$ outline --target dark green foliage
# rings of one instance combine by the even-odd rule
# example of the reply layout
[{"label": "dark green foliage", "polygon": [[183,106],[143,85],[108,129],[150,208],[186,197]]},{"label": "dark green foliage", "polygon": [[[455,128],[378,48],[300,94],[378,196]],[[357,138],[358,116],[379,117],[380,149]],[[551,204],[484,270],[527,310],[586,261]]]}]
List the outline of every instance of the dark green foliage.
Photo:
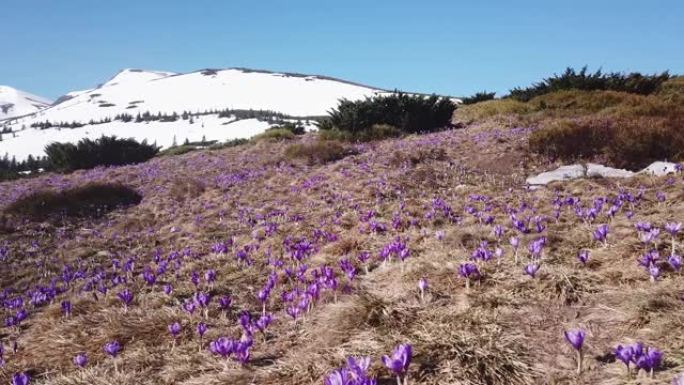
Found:
[{"label": "dark green foliage", "polygon": [[406,134],[437,131],[449,125],[456,106],[451,100],[433,95],[428,97],[398,93],[386,96],[378,96],[359,101],[342,100],[336,109],[330,111],[328,118],[320,123],[319,127],[323,130],[337,130],[350,133],[354,135],[370,130],[374,125],[389,125],[395,127],[401,132]]},{"label": "dark green foliage", "polygon": [[146,141],[139,143],[133,139],[123,139],[112,137],[103,136],[95,140],[86,138],[79,141],[77,145],[69,143],[50,143],[45,149],[50,169],[66,172],[81,169],[87,169],[99,166],[113,166],[138,163],[143,162],[155,156],[160,149],[156,146],[147,144]]},{"label": "dark green foliage", "polygon": [[626,74],[617,72],[607,73],[603,73],[600,69],[593,73],[588,73],[586,65],[579,71],[569,68],[561,75],[554,74],[553,76],[545,79],[526,88],[516,88],[510,91],[509,97],[517,100],[526,102],[537,96],[557,91],[574,89],[587,91],[602,90],[620,91],[625,92],[646,95],[656,92],[664,82],[671,78],[667,71],[660,74],[648,75],[643,75],[639,73],[632,73]]},{"label": "dark green foliage", "polygon": [[471,96],[463,98],[462,99],[463,104],[466,105],[474,104],[480,102],[494,99],[496,93],[494,92],[481,91]]},{"label": "dark green foliage", "polygon": [[31,155],[29,155],[27,159],[23,161],[17,162],[15,158],[9,159],[7,154],[2,158],[0,160],[0,181],[16,179],[26,175],[32,175],[38,173],[43,169],[47,168],[47,161],[45,157],[40,157],[36,158]]},{"label": "dark green foliage", "polygon": [[357,154],[357,151],[352,147],[346,146],[337,141],[321,140],[307,143],[296,143],[286,147],[285,154],[289,159],[304,159],[310,164],[323,164],[339,160],[347,156]]},{"label": "dark green foliage", "polygon": [[120,207],[135,205],[141,202],[142,196],[132,188],[117,184],[92,183],[87,185],[59,192],[48,190],[35,192],[16,201],[5,209],[5,213],[22,217],[30,220],[41,221],[49,219],[59,219],[67,217],[98,217]]}]

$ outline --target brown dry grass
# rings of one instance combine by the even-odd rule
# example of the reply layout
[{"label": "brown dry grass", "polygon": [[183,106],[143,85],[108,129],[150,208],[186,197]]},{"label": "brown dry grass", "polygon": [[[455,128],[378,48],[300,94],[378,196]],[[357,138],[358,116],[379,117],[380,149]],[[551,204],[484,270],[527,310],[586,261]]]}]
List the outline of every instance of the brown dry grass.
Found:
[{"label": "brown dry grass", "polygon": [[[40,384],[317,384],[328,371],[341,366],[348,355],[371,355],[374,359],[371,370],[384,385],[394,381],[378,360],[400,342],[413,343],[415,355],[410,372],[410,384],[574,384],[669,383],[673,374],[684,369],[684,307],[680,298],[684,291],[682,275],[668,274],[654,285],[634,260],[642,250],[630,220],[622,214],[612,221],[609,247],[605,248],[590,240],[590,228],[579,223],[568,208],[559,221],[548,222],[548,245],[538,279],[522,275],[522,264],[515,265],[510,247],[504,242],[505,255],[500,264],[493,262],[484,267],[485,278],[467,290],[455,270],[481,241],[496,242],[491,229],[463,211],[467,205],[486,206],[469,201],[470,194],[487,194],[496,223],[509,224],[506,208],[530,204],[537,215],[552,215],[554,194],[573,194],[589,204],[595,197],[613,196],[620,186],[635,194],[641,186],[647,199],[635,210],[637,218],[659,224],[684,217],[681,178],[668,185],[665,178],[644,177],[630,181],[586,180],[556,185],[554,189],[527,190],[519,184],[527,174],[547,166],[543,159],[513,149],[527,141],[526,133],[516,134],[484,124],[453,132],[375,143],[362,148],[359,155],[323,165],[278,163],[287,144],[263,142],[254,146],[188,154],[156,161],[148,166],[168,170],[152,182],[139,181],[147,187],[142,205],[107,216],[107,220],[81,223],[62,238],[46,237],[57,229],[19,223],[19,232],[2,239],[10,244],[15,255],[2,268],[2,287],[26,284],[44,279],[24,245],[36,237],[52,257],[48,271],[65,262],[90,266],[105,265],[111,257],[140,256],[139,270],[148,262],[154,249],[206,251],[212,243],[233,236],[237,245],[260,242],[262,250],[278,248],[285,236],[310,234],[317,227],[334,232],[339,240],[324,245],[307,263],[316,267],[368,249],[374,255],[398,233],[409,239],[412,255],[403,265],[397,261],[383,264],[373,258],[368,273],[362,268],[350,294],[324,294],[313,310],[295,325],[275,300],[267,306],[279,317],[265,337],[256,334],[251,364],[244,367],[232,362],[227,366],[200,347],[192,329],[201,318],[183,313],[178,305],[196,291],[188,279],[191,271],[217,270],[218,279],[207,292],[232,295],[235,310],[225,316],[212,307],[205,343],[221,335],[239,336],[236,320],[238,309],[261,309],[255,297],[269,270],[264,253],[255,254],[253,268],[246,268],[229,255],[187,259],[180,271],[164,278],[175,286],[171,297],[134,279],[136,299],[127,312],[115,298],[115,290],[96,300],[73,289],[63,295],[74,303],[74,314],[68,319],[60,317],[59,301],[39,309],[18,332],[3,329],[5,346],[17,336],[20,348],[16,356],[7,353],[7,365],[0,370],[0,381],[5,383],[13,372],[29,368]],[[610,361],[610,353],[615,344],[640,340],[665,351],[665,367],[654,380],[625,378],[622,365]],[[575,376],[573,354],[563,339],[563,331],[578,325],[588,329],[586,369],[580,377]],[[403,219],[413,218],[420,224],[379,235],[362,231],[360,214],[373,209],[377,219],[387,224],[403,206]],[[262,173],[235,186],[219,187],[210,182],[216,173],[232,173],[237,162]],[[268,237],[249,222],[276,210],[302,215],[302,222],[272,217],[279,226],[276,234]],[[460,218],[458,225],[440,217],[427,220],[424,216],[434,197],[444,198]],[[179,178],[207,181],[203,191],[191,189],[184,200],[170,188]],[[116,365],[102,353],[102,344],[116,338],[124,345]],[[178,319],[185,328],[175,347],[165,327]],[[74,353],[88,352],[92,364],[80,371],[70,363]],[[574,258],[579,248],[591,249],[591,264],[581,268]],[[431,287],[421,302],[416,285],[420,277],[427,277]],[[129,178],[139,168],[116,169],[117,178]],[[659,204],[652,196],[662,190],[670,199]],[[437,229],[446,232],[441,242],[434,237]],[[512,154],[493,161],[492,156],[507,151]],[[522,245],[536,236],[525,236]],[[141,237],[149,227],[155,231]]]}]

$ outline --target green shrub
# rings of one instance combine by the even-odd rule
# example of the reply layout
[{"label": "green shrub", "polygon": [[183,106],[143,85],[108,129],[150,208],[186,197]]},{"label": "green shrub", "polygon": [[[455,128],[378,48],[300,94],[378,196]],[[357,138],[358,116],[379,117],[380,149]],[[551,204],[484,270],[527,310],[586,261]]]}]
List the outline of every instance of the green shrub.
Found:
[{"label": "green shrub", "polygon": [[468,105],[477,103],[485,101],[492,100],[495,98],[495,92],[491,92],[483,91],[475,94],[471,96],[462,98],[462,102],[464,105]]},{"label": "green shrub", "polygon": [[337,141],[322,140],[306,143],[296,143],[286,147],[285,154],[289,159],[305,159],[310,164],[323,164],[336,161],[342,159],[347,156],[357,154],[356,150]]},{"label": "green shrub", "polygon": [[253,137],[252,140],[258,142],[264,140],[273,140],[278,141],[287,140],[291,140],[295,138],[295,134],[291,131],[287,129],[271,129],[264,132]]},{"label": "green shrub", "polygon": [[449,125],[456,106],[447,98],[432,96],[428,97],[398,93],[385,96],[378,96],[357,101],[342,100],[336,109],[331,110],[328,118],[319,123],[319,128],[326,130],[335,129],[348,132],[354,135],[369,130],[376,125],[389,125],[397,128],[403,133],[433,132]]},{"label": "green shrub", "polygon": [[516,88],[510,91],[510,97],[517,100],[526,102],[537,96],[546,94],[557,91],[574,89],[587,91],[598,90],[609,90],[646,95],[651,94],[659,90],[660,86],[665,82],[671,78],[668,72],[664,72],[660,74],[648,75],[643,75],[639,73],[633,73],[625,74],[616,72],[608,73],[603,73],[600,69],[593,73],[588,73],[586,65],[579,71],[569,68],[561,75],[554,74],[553,76],[545,79],[526,88]]},{"label": "green shrub", "polygon": [[150,159],[156,155],[159,150],[156,146],[147,144],[146,141],[139,143],[133,139],[121,139],[114,137],[103,136],[97,140],[82,139],[75,145],[71,143],[52,143],[46,146],[45,151],[50,169],[61,171],[71,171],[79,169],[87,169],[99,166],[112,166],[139,163]]},{"label": "green shrub", "polygon": [[74,217],[78,218],[87,217],[98,217],[108,212],[123,206],[135,205],[141,202],[142,196],[132,188],[118,184],[91,183],[87,185],[59,192],[49,190],[39,191],[23,197],[6,207],[5,212],[12,215],[16,215],[27,219],[40,221],[48,219],[54,219],[58,220],[67,217]]}]

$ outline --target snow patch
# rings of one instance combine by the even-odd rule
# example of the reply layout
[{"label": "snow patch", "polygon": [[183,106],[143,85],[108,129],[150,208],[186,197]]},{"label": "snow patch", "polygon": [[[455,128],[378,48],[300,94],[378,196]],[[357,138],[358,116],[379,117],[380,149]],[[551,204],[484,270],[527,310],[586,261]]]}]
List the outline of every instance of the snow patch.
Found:
[{"label": "snow patch", "polygon": [[627,178],[632,177],[638,174],[647,174],[657,176],[662,176],[681,171],[681,164],[669,162],[656,161],[639,172],[634,172],[627,170],[608,167],[598,164],[590,163],[585,166],[581,164],[577,164],[562,166],[554,170],[538,174],[538,175],[529,177],[526,181],[529,186],[543,186],[555,181],[561,181],[589,177],[620,178]]},{"label": "snow patch", "polygon": [[0,121],[16,117],[34,113],[50,106],[52,102],[46,98],[38,96],[6,86],[0,86]]}]

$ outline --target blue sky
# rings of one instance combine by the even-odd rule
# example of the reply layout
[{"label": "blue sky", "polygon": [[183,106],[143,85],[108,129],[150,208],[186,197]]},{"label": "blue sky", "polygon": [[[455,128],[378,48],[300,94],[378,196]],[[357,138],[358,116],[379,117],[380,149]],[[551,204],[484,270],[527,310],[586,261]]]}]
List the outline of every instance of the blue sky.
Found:
[{"label": "blue sky", "polygon": [[461,96],[485,89],[502,93],[515,86],[525,85],[570,66],[580,67],[586,64],[593,69],[652,72],[667,70],[684,74],[684,1],[627,1],[599,0],[547,1],[349,0],[339,1],[307,0],[273,1],[267,0],[183,1],[161,0],[2,0],[0,7],[0,83],[54,98],[68,91],[92,87],[106,80],[122,68],[140,68],[184,72],[203,68],[244,67],[329,75],[381,87]]}]

